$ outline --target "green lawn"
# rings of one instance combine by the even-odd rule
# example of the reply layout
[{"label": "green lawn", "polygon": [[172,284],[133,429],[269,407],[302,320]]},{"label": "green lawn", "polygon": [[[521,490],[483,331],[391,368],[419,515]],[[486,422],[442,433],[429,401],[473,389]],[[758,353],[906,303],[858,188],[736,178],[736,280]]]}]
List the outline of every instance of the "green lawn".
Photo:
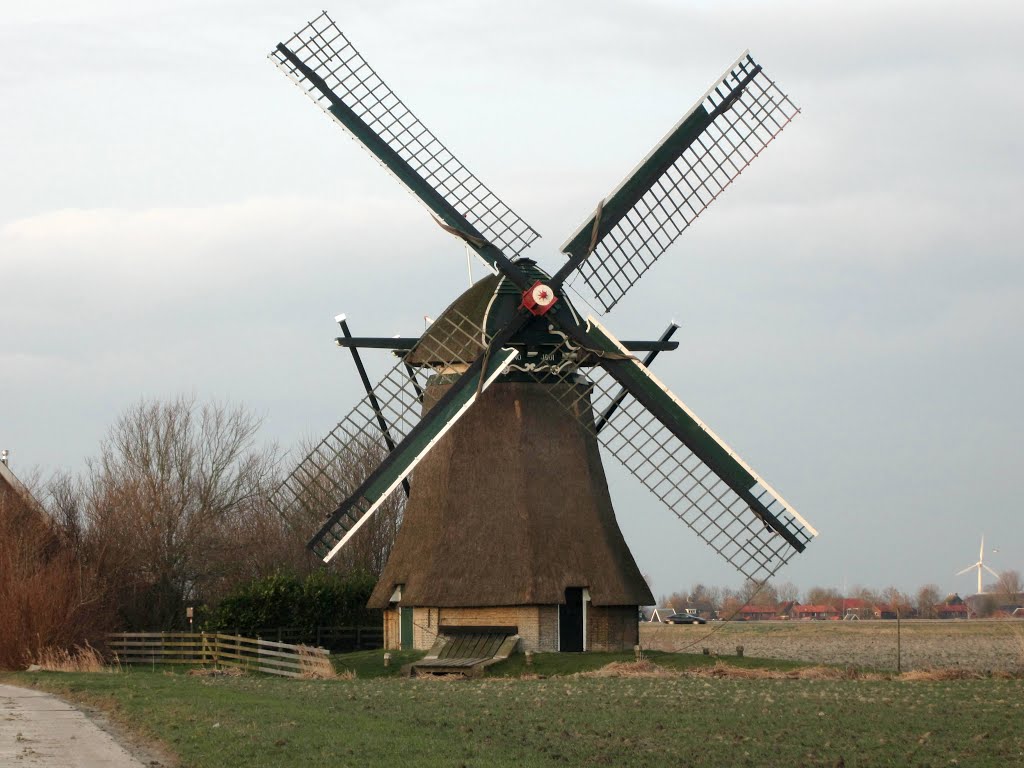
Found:
[{"label": "green lawn", "polygon": [[[556,673],[607,662],[610,655],[538,655],[532,672],[545,677],[524,679],[497,676],[476,680],[406,680],[383,674],[379,651],[338,658],[338,666],[358,670],[356,680],[300,681],[261,676],[192,677],[176,672],[134,670],[120,674],[35,673],[0,676],[4,682],[42,687],[101,707],[146,736],[161,740],[188,767],[233,768],[347,766],[548,766],[552,765],[835,766],[881,766],[1024,766],[1024,681],[991,679],[929,682],[874,680],[747,680],[683,677],[646,679],[560,676]],[[710,663],[704,656],[654,656],[659,664],[682,667]],[[521,673],[522,657],[514,657],[497,675]],[[407,659],[396,653],[394,670]],[[746,666],[765,665],[757,660],[743,659]]]}]

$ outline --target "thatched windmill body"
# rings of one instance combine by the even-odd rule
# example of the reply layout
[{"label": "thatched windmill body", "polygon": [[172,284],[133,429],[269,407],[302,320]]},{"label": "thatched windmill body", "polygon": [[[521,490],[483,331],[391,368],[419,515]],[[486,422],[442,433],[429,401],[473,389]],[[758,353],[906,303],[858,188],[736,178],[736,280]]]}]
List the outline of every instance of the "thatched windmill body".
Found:
[{"label": "thatched windmill body", "polygon": [[[426,205],[440,225],[467,244],[494,272],[454,301],[419,339],[352,338],[343,315],[340,343],[351,350],[368,394],[294,470],[273,498],[289,518],[316,512],[327,518],[309,544],[326,561],[340,552],[391,493],[409,493],[404,522],[370,605],[384,609],[387,647],[429,647],[438,634],[473,626],[519,634],[526,650],[620,650],[637,642],[637,606],[654,602],[616,523],[598,446],[617,458],[685,523],[750,580],[766,580],[816,535],[816,531],[653,375],[648,367],[657,351],[672,348],[672,325],[657,342],[619,342],[593,317],[582,319],[566,295],[565,281],[577,274],[608,311],[696,217],[798,111],[748,54],[744,53],[562,247],[568,260],[552,275],[520,255],[538,235],[467,170],[408,110],[324,14],[270,54],[274,62]],[[370,384],[357,350],[366,347],[391,349],[400,360],[381,381]],[[378,465],[356,483],[342,471],[340,457],[364,449],[382,457]]]}]

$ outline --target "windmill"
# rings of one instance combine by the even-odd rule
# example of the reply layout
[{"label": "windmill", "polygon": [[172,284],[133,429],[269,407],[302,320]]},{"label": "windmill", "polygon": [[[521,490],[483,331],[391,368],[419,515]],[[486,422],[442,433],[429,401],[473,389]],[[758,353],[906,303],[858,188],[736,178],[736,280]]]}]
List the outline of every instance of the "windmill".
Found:
[{"label": "windmill", "polygon": [[[338,343],[351,351],[367,394],[285,479],[272,498],[286,518],[323,520],[308,546],[326,562],[335,557],[394,492],[409,495],[402,526],[369,605],[383,609],[386,647],[429,647],[437,635],[477,626],[520,636],[523,650],[617,650],[637,642],[637,606],[654,602],[615,521],[599,448],[619,460],[671,511],[745,577],[762,583],[805,547],[817,532],[653,374],[649,367],[659,351],[674,349],[672,324],[657,341],[619,341],[597,319],[576,312],[565,283],[578,277],[607,313],[697,217],[782,130],[799,111],[747,52],[740,56],[612,193],[604,199],[560,248],[566,260],[550,273],[522,254],[539,235],[474,175],[415,117],[324,13],[270,53],[271,60],[425,206],[436,223],[471,250],[493,271],[452,302],[419,338],[354,338],[343,315]],[[399,359],[381,380],[371,385],[358,351],[365,348],[390,349]],[[350,468],[372,455],[372,466],[354,479]]]},{"label": "windmill", "polygon": [[982,582],[983,576],[983,571],[986,571],[998,579],[1000,575],[984,564],[984,535],[982,535],[981,544],[979,551],[979,560],[975,563],[959,571],[956,575],[963,575],[974,569],[977,569],[977,594],[983,594],[983,586]]}]

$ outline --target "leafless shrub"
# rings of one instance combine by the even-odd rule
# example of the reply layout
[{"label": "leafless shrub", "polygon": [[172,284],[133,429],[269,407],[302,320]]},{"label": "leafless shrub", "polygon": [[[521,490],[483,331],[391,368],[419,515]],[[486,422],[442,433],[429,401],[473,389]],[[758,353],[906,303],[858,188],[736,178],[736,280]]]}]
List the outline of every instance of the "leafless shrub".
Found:
[{"label": "leafless shrub", "polygon": [[20,668],[38,659],[44,649],[71,649],[102,637],[110,625],[110,616],[95,569],[82,562],[59,528],[32,495],[4,487],[0,491],[0,636],[0,668]]}]

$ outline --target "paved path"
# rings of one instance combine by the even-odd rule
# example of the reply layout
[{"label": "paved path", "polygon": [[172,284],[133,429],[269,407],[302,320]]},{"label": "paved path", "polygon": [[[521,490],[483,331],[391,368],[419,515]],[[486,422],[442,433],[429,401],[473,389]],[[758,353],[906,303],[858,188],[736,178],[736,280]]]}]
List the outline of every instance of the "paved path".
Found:
[{"label": "paved path", "polygon": [[40,768],[141,768],[143,764],[135,759],[108,734],[88,719],[80,710],[53,696],[39,691],[0,684],[0,766],[14,768],[36,766]]}]

